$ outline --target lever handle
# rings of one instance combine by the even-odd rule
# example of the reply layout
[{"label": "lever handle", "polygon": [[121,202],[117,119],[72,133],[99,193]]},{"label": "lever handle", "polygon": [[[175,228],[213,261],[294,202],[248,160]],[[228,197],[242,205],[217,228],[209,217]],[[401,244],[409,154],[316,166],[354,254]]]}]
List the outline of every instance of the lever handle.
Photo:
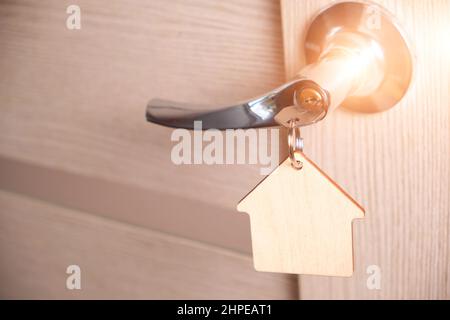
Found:
[{"label": "lever handle", "polygon": [[299,73],[297,78],[257,98],[236,105],[223,108],[210,108],[214,111],[199,111],[195,106],[160,100],[153,100],[148,103],[146,115],[148,121],[168,127],[193,129],[195,121],[202,121],[202,129],[240,129],[270,127],[280,125],[289,126],[290,121],[294,121],[298,127],[308,126],[321,120],[331,111],[341,105],[349,109],[361,112],[379,112],[392,107],[400,101],[406,93],[412,79],[413,59],[407,42],[398,26],[389,14],[381,6],[357,2],[342,2],[331,6],[322,11],[311,23],[305,41],[305,52],[308,65]]},{"label": "lever handle", "polygon": [[314,82],[303,79],[296,79],[259,97],[233,106],[225,107],[211,111],[204,111],[196,110],[195,106],[157,99],[152,100],[148,103],[146,115],[148,121],[156,124],[176,128],[194,129],[194,121],[202,121],[202,129],[217,129],[221,130],[228,129],[241,129],[270,127],[277,126],[281,124],[275,115],[280,115],[282,110],[287,109],[291,111],[284,110],[290,114],[295,113],[297,116],[297,122],[298,126],[306,126],[321,120],[325,117],[327,105],[320,106],[322,108],[310,108],[306,105],[299,105],[296,98],[299,93],[306,88],[318,87]]}]

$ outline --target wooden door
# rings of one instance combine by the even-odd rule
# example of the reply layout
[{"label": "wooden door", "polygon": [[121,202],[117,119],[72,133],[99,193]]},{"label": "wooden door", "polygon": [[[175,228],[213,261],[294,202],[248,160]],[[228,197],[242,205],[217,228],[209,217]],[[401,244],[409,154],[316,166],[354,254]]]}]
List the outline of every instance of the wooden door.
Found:
[{"label": "wooden door", "polygon": [[[145,123],[145,104],[154,97],[212,105],[239,101],[267,91],[280,84],[303,65],[300,42],[285,36],[295,28],[300,34],[316,11],[332,1],[290,0],[281,2],[268,0],[232,1],[182,0],[76,1],[81,10],[81,30],[69,30],[66,25],[68,1],[47,0],[41,1],[22,0],[0,2],[0,238],[0,297],[67,298],[371,298],[450,298],[449,223],[449,82],[448,39],[450,1],[388,0],[381,2],[396,15],[413,40],[417,57],[415,83],[405,100],[389,112],[365,116],[338,110],[322,123],[304,130],[307,154],[367,208],[366,220],[355,224],[355,276],[350,279],[307,277],[258,273],[252,267],[248,216],[235,210],[235,205],[261,178],[257,166],[175,166],[170,160],[171,130]],[[66,266],[79,263],[85,275],[82,291],[69,291],[65,288]],[[381,268],[381,290],[368,290],[366,269],[370,264]]]},{"label": "wooden door", "polygon": [[[354,196],[366,209],[366,219],[354,223],[355,273],[351,279],[308,277],[300,277],[300,297],[308,299],[322,298],[339,299],[370,299],[375,298],[392,299],[421,298],[448,299],[450,292],[449,272],[450,202],[450,166],[450,138],[449,59],[450,47],[446,39],[450,30],[448,15],[450,11],[450,1],[387,0],[377,1],[393,13],[409,37],[415,52],[415,79],[410,91],[401,103],[387,112],[368,115],[352,113],[339,109],[321,124],[303,130],[307,154]],[[294,75],[304,65],[302,48],[297,41],[302,38],[307,22],[320,10],[332,2],[325,0],[282,0],[282,10],[284,21],[285,58],[287,77]],[[380,273],[381,289],[370,290],[367,281],[374,272]]]}]

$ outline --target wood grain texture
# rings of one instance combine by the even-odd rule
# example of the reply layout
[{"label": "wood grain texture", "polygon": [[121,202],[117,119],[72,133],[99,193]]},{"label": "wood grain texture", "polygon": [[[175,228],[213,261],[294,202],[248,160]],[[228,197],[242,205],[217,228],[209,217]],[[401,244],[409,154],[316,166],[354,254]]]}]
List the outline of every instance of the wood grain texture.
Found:
[{"label": "wood grain texture", "polygon": [[[202,103],[226,103],[256,95],[281,83],[284,79],[279,9],[277,1],[262,0],[214,2],[205,0],[179,1],[77,1],[82,10],[82,30],[72,32],[65,28],[65,10],[71,1],[0,1],[0,155],[14,159],[108,182],[136,186],[148,191],[157,190],[169,196],[180,196],[233,210],[235,204],[261,177],[254,166],[202,167],[175,167],[170,162],[170,130],[144,123],[144,109],[148,98],[157,97]],[[362,116],[339,110],[322,123],[303,131],[306,144],[306,153],[362,204],[368,210],[365,222],[356,222],[356,276],[350,280],[304,277],[300,287],[304,298],[450,298],[449,227],[449,137],[449,65],[450,47],[446,41],[450,27],[448,18],[449,0],[386,0],[381,2],[393,12],[413,39],[417,60],[415,84],[406,99],[398,106],[386,113]],[[301,34],[308,21],[316,11],[328,4],[329,0],[283,1],[286,73],[289,77],[303,65]],[[366,286],[366,266],[380,265],[382,273],[382,290],[369,291]],[[162,204],[160,210],[170,210]]]},{"label": "wood grain texture", "polygon": [[[6,192],[0,190],[0,284],[0,298],[20,298],[113,299],[227,299],[296,299],[297,285],[295,278],[291,276],[259,273],[253,270],[251,259],[246,256],[198,243],[97,217]],[[66,267],[73,264],[79,265],[81,269],[81,290],[66,290]]]},{"label": "wood grain texture", "polygon": [[0,91],[0,155],[50,168],[140,187],[174,196],[179,196],[232,210],[246,190],[260,179],[259,168],[255,166],[174,166],[169,158],[173,144],[170,140],[172,130],[145,123],[145,106],[152,97],[210,105],[235,102],[255,96],[272,89],[284,81],[280,11],[278,2],[265,0],[231,1],[192,0],[188,1],[141,0],[121,1],[100,0],[95,2],[86,0],[76,1],[81,9],[81,30],[71,31],[66,28],[66,8],[72,1],[49,0],[39,1],[22,0],[18,1],[0,1]]},{"label": "wood grain texture", "polygon": [[253,257],[255,269],[260,271],[296,274],[303,274],[350,277],[353,272],[353,258],[352,225],[353,219],[364,218],[364,210],[347,194],[341,189],[312,162],[303,155],[298,154],[296,158],[303,163],[302,170],[292,168],[290,159],[286,160],[271,174],[267,177],[238,204],[238,211],[249,213],[251,222]]},{"label": "wood grain texture", "polygon": [[181,196],[175,197],[169,194],[153,191],[132,185],[110,182],[94,177],[71,173],[61,170],[47,168],[29,163],[0,157],[0,187],[12,192],[22,194],[57,205],[113,219],[122,222],[209,244],[247,254],[251,253],[251,245],[249,219],[247,215],[241,215],[232,209],[221,208],[210,203],[197,201]]},{"label": "wood grain texture", "polygon": [[[355,276],[350,279],[328,278],[303,276],[300,283],[301,297],[307,299],[325,298],[336,299],[356,298],[361,299],[450,298],[450,221],[449,182],[450,178],[449,147],[450,140],[449,97],[450,47],[448,43],[450,1],[387,0],[379,2],[392,12],[409,35],[415,48],[416,61],[415,72],[415,81],[409,93],[401,103],[387,112],[369,115],[356,114],[341,110],[336,111],[320,124],[303,130],[305,141],[305,153],[316,162],[365,207],[367,217],[362,221],[355,222]],[[327,0],[282,0],[286,73],[292,77],[304,64],[302,41],[306,25],[318,11],[332,2]],[[381,270],[381,290],[369,290],[366,284],[369,275],[365,272],[370,265],[378,265]]]}]

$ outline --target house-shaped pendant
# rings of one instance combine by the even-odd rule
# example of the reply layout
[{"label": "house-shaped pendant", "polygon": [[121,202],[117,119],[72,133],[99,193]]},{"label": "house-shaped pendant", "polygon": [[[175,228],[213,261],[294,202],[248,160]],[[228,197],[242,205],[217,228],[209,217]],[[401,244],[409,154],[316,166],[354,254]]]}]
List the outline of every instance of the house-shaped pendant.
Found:
[{"label": "house-shaped pendant", "polygon": [[250,217],[254,264],[257,271],[334,276],[351,276],[353,272],[353,253],[352,220],[364,217],[364,209],[324,173],[310,160],[301,154],[301,159],[304,167],[300,170],[292,169],[289,158],[267,177],[238,204],[238,211],[248,213]]}]

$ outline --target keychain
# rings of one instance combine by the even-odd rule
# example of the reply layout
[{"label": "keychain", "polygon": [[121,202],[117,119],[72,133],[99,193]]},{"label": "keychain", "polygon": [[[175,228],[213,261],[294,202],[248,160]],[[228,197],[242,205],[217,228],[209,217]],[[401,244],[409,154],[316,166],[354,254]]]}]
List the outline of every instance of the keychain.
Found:
[{"label": "keychain", "polygon": [[[300,128],[297,119],[286,120],[286,116],[292,116],[295,109],[285,108],[286,112],[279,115],[277,121],[281,124],[289,127],[288,141],[289,157],[246,196],[237,206],[238,211],[248,213],[250,217],[254,265],[257,271],[334,276],[351,276],[353,272],[352,220],[364,217],[364,210],[341,188],[315,164],[303,154],[303,140],[300,135]],[[303,97],[302,106],[306,108],[317,108],[319,103],[324,102],[314,89],[308,88],[307,97]]]},{"label": "keychain", "polygon": [[[303,154],[303,140],[300,134],[300,127],[311,125],[323,119],[333,106],[330,102],[330,94],[314,81],[303,78],[298,78],[256,99],[237,105],[210,112],[199,113],[171,102],[156,100],[150,102],[147,112],[147,119],[152,122],[172,127],[192,129],[194,121],[202,121],[203,129],[248,128],[268,127],[280,125],[289,128],[288,142],[289,150],[289,157],[240,202],[237,207],[238,211],[249,213],[250,218],[254,263],[256,270],[271,272],[336,276],[351,276],[353,268],[352,220],[364,217],[364,211],[355,201]],[[338,103],[335,98],[334,107]]]},{"label": "keychain", "polygon": [[[248,128],[256,128],[280,125],[289,128],[288,142],[289,150],[289,157],[240,202],[237,207],[238,211],[249,213],[250,218],[254,264],[257,270],[271,272],[336,276],[351,276],[353,268],[352,220],[364,217],[364,211],[355,201],[303,154],[303,140],[300,134],[300,127],[311,125],[323,119],[333,106],[330,102],[329,92],[315,82],[304,78],[298,78],[256,99],[237,105],[210,112],[199,113],[171,102],[156,100],[150,102],[147,112],[147,119],[152,122],[178,128],[193,128],[194,121],[202,121],[203,129]],[[334,107],[339,102],[334,99]]]}]

